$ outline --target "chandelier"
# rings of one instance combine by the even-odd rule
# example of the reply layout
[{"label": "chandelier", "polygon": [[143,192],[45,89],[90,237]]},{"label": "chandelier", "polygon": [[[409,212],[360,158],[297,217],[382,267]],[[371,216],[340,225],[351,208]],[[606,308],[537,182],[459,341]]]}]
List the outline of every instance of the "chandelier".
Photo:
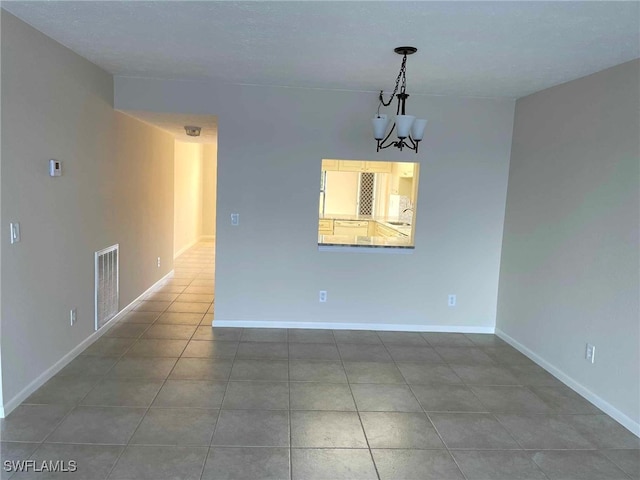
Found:
[{"label": "chandelier", "polygon": [[[377,142],[377,151],[393,146],[400,149],[402,151],[405,147],[418,153],[418,144],[423,138],[427,120],[423,119],[416,119],[415,116],[406,115],[405,108],[406,99],[410,96],[406,92],[406,66],[407,56],[417,52],[417,48],[408,46],[394,48],[394,51],[398,54],[403,55],[400,71],[397,77],[394,90],[387,102],[384,101],[382,89],[379,95],[379,103],[377,113],[372,120],[374,131],[374,137]],[[389,121],[387,114],[380,114],[380,107],[390,105],[395,96],[398,102],[395,121],[388,134],[385,135]],[[392,140],[387,143],[395,129],[398,140]]]}]

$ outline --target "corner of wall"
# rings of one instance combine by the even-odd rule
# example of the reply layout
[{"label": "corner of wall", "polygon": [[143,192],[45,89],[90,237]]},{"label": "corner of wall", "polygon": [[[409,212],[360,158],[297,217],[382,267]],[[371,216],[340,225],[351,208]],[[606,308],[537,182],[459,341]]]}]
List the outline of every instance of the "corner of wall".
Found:
[{"label": "corner of wall", "polygon": [[640,437],[640,423],[634,420],[607,401],[568,375],[562,370],[539,355],[498,328],[496,328],[495,334],[516,349],[525,355],[570,388],[617,421],[634,434]]},{"label": "corner of wall", "polygon": [[[638,85],[640,81],[640,60],[634,60],[518,99],[516,106],[500,268],[496,328],[499,335],[636,434],[640,435],[640,348],[638,251],[640,207],[638,132],[640,128]],[[595,344],[601,353],[595,365],[583,359],[586,343]]]}]

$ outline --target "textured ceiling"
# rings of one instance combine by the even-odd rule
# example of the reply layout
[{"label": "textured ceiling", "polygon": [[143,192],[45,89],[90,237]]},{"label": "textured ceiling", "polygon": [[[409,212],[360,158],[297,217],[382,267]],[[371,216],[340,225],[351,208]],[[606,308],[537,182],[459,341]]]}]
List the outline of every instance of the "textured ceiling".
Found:
[{"label": "textured ceiling", "polygon": [[405,2],[401,1],[351,2],[306,1],[288,2],[209,2],[69,1],[3,2],[1,7],[115,75],[189,79],[208,79],[232,83],[372,91],[392,89],[401,61],[392,48],[407,44],[420,49],[408,62],[408,92],[413,93],[479,96],[518,97],[640,57],[640,2]]},{"label": "textured ceiling", "polygon": [[[179,114],[162,113],[143,111],[132,111],[129,110],[122,112],[146,123],[153,125],[173,135],[177,141],[192,143],[213,144],[217,143],[217,117],[209,115]],[[200,137],[191,137],[186,135],[184,128],[185,125],[194,126],[198,126],[202,128]]]}]

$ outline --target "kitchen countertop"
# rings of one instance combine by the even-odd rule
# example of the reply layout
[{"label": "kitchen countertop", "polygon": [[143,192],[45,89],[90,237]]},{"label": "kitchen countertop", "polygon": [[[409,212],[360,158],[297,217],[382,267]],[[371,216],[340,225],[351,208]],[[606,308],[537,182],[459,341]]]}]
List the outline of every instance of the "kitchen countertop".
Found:
[{"label": "kitchen countertop", "polygon": [[415,247],[410,244],[410,237],[374,237],[364,236],[342,235],[318,235],[318,244],[322,246],[328,246],[351,247],[355,248],[362,247],[385,248],[397,248],[412,249]]},{"label": "kitchen countertop", "polygon": [[[405,236],[411,236],[411,225],[395,225],[388,222],[397,222],[399,217],[395,216],[389,217],[380,216],[349,214],[327,214],[325,215],[320,215],[318,219],[338,220],[371,221],[375,221],[395,230]],[[375,237],[366,237],[370,239]]]},{"label": "kitchen countertop", "polygon": [[326,214],[324,215],[319,215],[319,219],[340,220],[353,220],[372,221],[376,221],[382,223],[387,223],[390,221],[399,221],[397,216],[390,217],[378,216],[367,215],[349,214]]}]

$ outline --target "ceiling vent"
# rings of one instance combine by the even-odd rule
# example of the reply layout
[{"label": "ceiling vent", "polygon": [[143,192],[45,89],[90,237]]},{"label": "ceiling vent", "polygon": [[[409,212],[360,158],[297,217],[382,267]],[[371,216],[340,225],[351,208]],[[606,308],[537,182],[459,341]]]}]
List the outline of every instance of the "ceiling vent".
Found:
[{"label": "ceiling vent", "polygon": [[185,126],[185,131],[188,136],[196,137],[200,136],[201,131],[201,127],[195,126]]}]

